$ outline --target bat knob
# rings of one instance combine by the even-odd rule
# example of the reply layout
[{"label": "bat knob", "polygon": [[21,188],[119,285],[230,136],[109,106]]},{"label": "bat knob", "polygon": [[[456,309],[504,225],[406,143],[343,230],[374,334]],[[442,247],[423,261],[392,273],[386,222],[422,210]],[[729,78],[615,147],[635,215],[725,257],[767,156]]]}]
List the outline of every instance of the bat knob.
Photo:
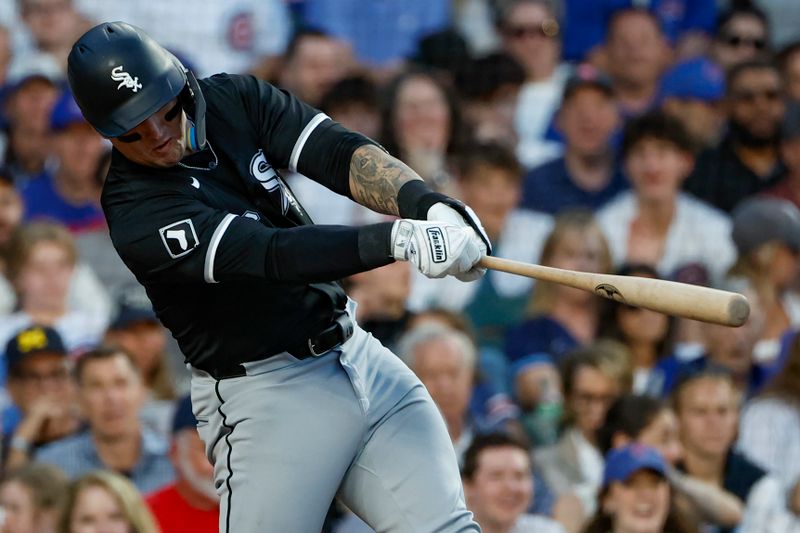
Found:
[{"label": "bat knob", "polygon": [[750,306],[746,297],[740,294],[735,294],[730,300],[728,304],[727,311],[729,325],[738,327],[745,323],[750,313]]}]

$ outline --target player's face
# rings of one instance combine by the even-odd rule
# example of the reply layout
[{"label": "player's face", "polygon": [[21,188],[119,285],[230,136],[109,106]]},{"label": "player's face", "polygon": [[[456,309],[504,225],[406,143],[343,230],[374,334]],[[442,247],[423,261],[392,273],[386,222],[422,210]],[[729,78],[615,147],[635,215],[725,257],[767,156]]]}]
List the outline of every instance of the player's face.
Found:
[{"label": "player's face", "polygon": [[523,450],[510,446],[502,447],[488,448],[481,452],[478,461],[478,466],[472,480],[465,481],[465,490],[469,509],[475,513],[476,519],[483,528],[495,530],[509,530],[519,516],[525,512],[533,496],[533,484],[530,466],[530,458]]},{"label": "player's face", "polygon": [[682,182],[692,170],[693,164],[693,159],[691,155],[680,150],[671,142],[664,140],[652,138],[644,138],[637,142],[626,156],[625,164],[628,175],[634,187],[636,194],[640,201],[647,203],[658,203],[674,201]]},{"label": "player's face", "polygon": [[687,452],[697,454],[706,459],[718,459],[726,454],[734,441],[736,435],[738,411],[736,407],[736,393],[728,382],[717,379],[700,379],[683,387],[680,395],[678,416],[682,441]]},{"label": "player's face", "polygon": [[127,158],[131,161],[145,166],[167,168],[175,165],[184,157],[186,150],[186,142],[184,138],[184,132],[186,125],[186,118],[177,100],[173,99],[136,127],[122,136],[110,139],[114,147]]},{"label": "player's face", "polygon": [[613,516],[614,531],[621,531],[643,533],[656,533],[661,532],[669,511],[669,487],[665,479],[656,473],[646,470],[642,470],[635,473],[625,483],[615,482],[609,488],[609,492],[604,502],[604,506],[607,512]]},{"label": "player's face", "polygon": [[657,449],[670,464],[676,464],[680,459],[682,455],[682,445],[680,441],[678,424],[677,419],[672,409],[665,408],[657,415],[649,425],[644,428],[637,439],[637,442]]},{"label": "player's face", "polygon": [[98,486],[89,486],[81,491],[76,500],[70,524],[70,533],[128,533],[132,530],[118,501],[105,489]]}]

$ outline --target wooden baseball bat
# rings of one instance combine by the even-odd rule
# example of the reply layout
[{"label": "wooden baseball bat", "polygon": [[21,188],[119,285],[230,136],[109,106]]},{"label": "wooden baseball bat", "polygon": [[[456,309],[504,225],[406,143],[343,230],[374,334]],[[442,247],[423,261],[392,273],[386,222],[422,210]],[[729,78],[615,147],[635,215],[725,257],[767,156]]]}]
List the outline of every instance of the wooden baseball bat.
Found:
[{"label": "wooden baseball bat", "polygon": [[600,296],[626,304],[640,307],[667,314],[729,326],[741,326],[747,319],[750,309],[747,299],[741,294],[676,282],[642,277],[613,275],[574,271],[521,262],[492,256],[484,256],[479,263],[483,267],[565,285],[592,292]]}]

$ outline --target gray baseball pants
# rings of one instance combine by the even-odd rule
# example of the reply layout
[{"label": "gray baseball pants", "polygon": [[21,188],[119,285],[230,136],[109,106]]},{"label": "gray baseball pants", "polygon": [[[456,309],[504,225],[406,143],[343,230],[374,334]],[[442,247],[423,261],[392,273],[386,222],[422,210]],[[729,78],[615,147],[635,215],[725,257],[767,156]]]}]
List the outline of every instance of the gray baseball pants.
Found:
[{"label": "gray baseball pants", "polygon": [[215,482],[220,498],[220,532],[319,533],[331,502],[336,497],[378,532],[480,532],[466,508],[455,453],[441,416],[425,388],[413,373],[393,354],[369,334],[356,325],[353,336],[341,346],[321,356],[300,360],[286,353],[246,365],[247,376],[218,380],[194,368],[191,386],[193,408],[209,459],[215,467]]}]

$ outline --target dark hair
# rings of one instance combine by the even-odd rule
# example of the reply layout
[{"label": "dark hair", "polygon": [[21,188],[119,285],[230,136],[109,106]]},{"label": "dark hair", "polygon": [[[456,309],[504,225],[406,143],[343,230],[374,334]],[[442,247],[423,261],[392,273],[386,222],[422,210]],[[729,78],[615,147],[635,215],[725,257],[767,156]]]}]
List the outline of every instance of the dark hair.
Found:
[{"label": "dark hair", "polygon": [[319,107],[325,113],[330,114],[331,110],[351,104],[360,104],[377,111],[378,107],[378,93],[376,85],[369,79],[364,76],[352,76],[342,79],[336,83],[322,96]]},{"label": "dark hair", "polygon": [[613,439],[616,434],[621,433],[635,441],[640,435],[667,406],[661,401],[648,395],[627,394],[617,399],[610,407],[606,414],[604,424],[597,430],[597,443],[599,449],[604,456],[613,448]]},{"label": "dark hair", "polygon": [[455,86],[461,97],[466,100],[490,100],[498,90],[507,85],[521,86],[525,80],[525,72],[522,66],[511,56],[502,52],[497,52],[470,61],[455,73]]},{"label": "dark hair", "polygon": [[334,38],[330,34],[319,28],[311,27],[304,27],[296,31],[288,43],[283,55],[283,59],[285,63],[290,62],[294,57],[298,49],[301,42],[304,38],[313,37],[326,39],[330,39]]},{"label": "dark hair", "polygon": [[673,407],[676,411],[680,411],[680,400],[682,395],[686,388],[698,381],[703,380],[710,380],[728,383],[732,389],[735,389],[734,381],[730,371],[718,366],[710,366],[700,370],[690,371],[680,374],[677,379],[676,384],[672,392],[671,397]]},{"label": "dark hair", "polygon": [[84,353],[76,360],[73,371],[74,378],[78,384],[80,384],[86,367],[92,362],[106,360],[121,356],[128,362],[131,368],[137,376],[141,375],[138,367],[130,355],[125,351],[118,347],[105,345]]},{"label": "dark hair", "polygon": [[738,63],[731,67],[726,76],[726,90],[730,95],[730,91],[733,85],[740,76],[747,71],[756,70],[770,70],[774,72],[780,77],[781,73],[776,64],[772,61],[764,59],[752,59]]},{"label": "dark hair", "polygon": [[523,170],[515,155],[510,149],[503,145],[495,142],[489,142],[485,143],[477,143],[469,146],[467,150],[459,158],[459,174],[462,179],[478,167],[482,165],[494,168],[498,168],[506,171],[514,177],[516,181],[521,181]]},{"label": "dark hair", "polygon": [[527,4],[535,4],[543,7],[555,17],[555,8],[551,0],[507,0],[505,1],[496,1],[489,3],[495,5],[495,22],[496,26],[499,30],[503,29],[512,12],[518,5]]},{"label": "dark hair", "polygon": [[770,26],[768,18],[763,10],[758,7],[750,0],[734,1],[732,5],[727,9],[719,13],[716,26],[717,30],[717,37],[721,37],[723,29],[733,18],[740,16],[751,16],[757,18],[764,26],[768,35],[770,31]]},{"label": "dark hair", "polygon": [[400,90],[407,81],[416,78],[425,78],[435,85],[443,94],[448,108],[450,119],[450,136],[446,152],[451,155],[461,152],[463,147],[467,142],[467,133],[463,127],[461,111],[458,102],[451,85],[431,70],[420,68],[410,68],[393,79],[386,88],[382,98],[381,115],[381,143],[390,154],[402,158],[395,131],[395,115],[397,108],[396,102]]},{"label": "dark hair", "polygon": [[472,479],[478,469],[478,463],[480,454],[485,450],[490,448],[509,447],[517,448],[522,451],[529,457],[529,450],[526,445],[516,438],[506,433],[498,432],[479,435],[474,438],[465,452],[463,466],[461,472],[462,478],[468,480]]},{"label": "dark hair", "polygon": [[651,20],[659,33],[663,35],[663,29],[660,21],[657,16],[653,14],[650,10],[643,7],[628,7],[630,8],[619,9],[611,14],[606,25],[606,29],[607,41],[610,40],[612,34],[615,26],[621,18],[631,15],[641,15]]},{"label": "dark hair", "polygon": [[682,152],[693,153],[694,143],[684,126],[678,119],[671,116],[660,110],[656,110],[630,120],[625,126],[621,150],[622,157],[626,158],[634,147],[643,140],[648,139],[660,140],[669,142]]},{"label": "dark hair", "polygon": [[0,184],[5,184],[14,187],[14,181],[13,176],[9,168],[4,166],[0,166]]},{"label": "dark hair", "polygon": [[776,60],[778,67],[781,72],[785,71],[788,66],[788,64],[792,57],[800,52],[800,40],[795,40],[782,48],[777,55]]},{"label": "dark hair", "polygon": [[[598,337],[609,338],[626,343],[626,339],[619,325],[618,318],[618,313],[626,304],[610,299],[604,299],[601,307],[598,328]],[[664,337],[657,342],[656,350],[658,358],[671,355],[673,350],[676,322],[675,317],[667,315],[667,328]],[[641,263],[637,264],[624,264],[614,274],[626,276],[642,276],[657,279],[661,279],[655,268],[647,264]]]}]

